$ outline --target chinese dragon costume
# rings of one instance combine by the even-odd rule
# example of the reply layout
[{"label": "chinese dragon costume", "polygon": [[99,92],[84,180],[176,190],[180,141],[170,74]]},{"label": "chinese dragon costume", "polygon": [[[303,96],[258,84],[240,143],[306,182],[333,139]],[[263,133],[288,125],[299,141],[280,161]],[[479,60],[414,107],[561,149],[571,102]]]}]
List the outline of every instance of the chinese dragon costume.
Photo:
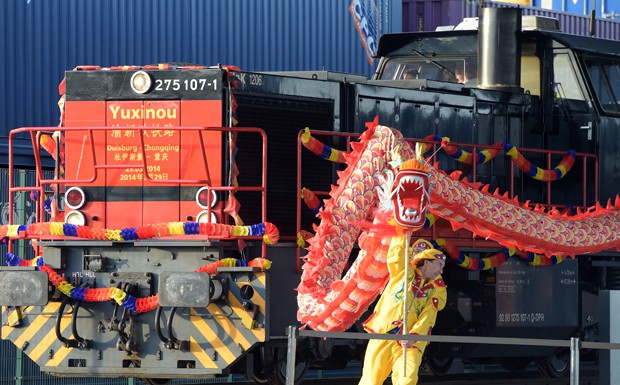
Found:
[{"label": "chinese dragon costume", "polygon": [[[312,238],[308,239],[309,245],[298,290],[298,320],[313,329],[323,331],[344,331],[352,325],[376,298],[386,284],[388,277],[386,258],[392,237],[403,233],[399,221],[409,222],[409,228],[422,228],[426,211],[449,221],[454,229],[464,228],[481,237],[495,241],[506,247],[552,256],[572,256],[620,248],[620,197],[605,207],[599,205],[573,216],[531,208],[507,196],[489,193],[487,187],[461,180],[458,172],[448,174],[425,163],[399,131],[380,125],[376,121],[367,124],[367,129],[345,157],[347,168],[339,174],[339,179],[319,214],[321,222]],[[359,254],[345,275],[341,277],[356,240],[360,248]]]}]

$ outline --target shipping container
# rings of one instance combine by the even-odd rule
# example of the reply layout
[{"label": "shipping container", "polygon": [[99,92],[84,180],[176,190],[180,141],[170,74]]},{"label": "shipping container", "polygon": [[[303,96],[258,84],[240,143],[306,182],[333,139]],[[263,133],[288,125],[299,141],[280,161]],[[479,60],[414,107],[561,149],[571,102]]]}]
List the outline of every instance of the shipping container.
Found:
[{"label": "shipping container", "polygon": [[[80,65],[116,66],[121,65],[139,65],[168,62],[188,62],[206,65],[231,64],[246,70],[266,71],[317,70],[323,69],[371,75],[375,64],[369,62],[354,22],[352,8],[361,3],[372,4],[378,33],[397,32],[401,30],[401,0],[296,0],[188,0],[184,1],[168,0],[13,0],[0,2],[0,22],[3,27],[0,36],[0,61],[3,65],[0,83],[0,136],[6,138],[10,129],[22,126],[52,126],[58,123],[58,86],[65,71]],[[0,165],[6,165],[6,140],[0,142]]]},{"label": "shipping container", "polygon": [[597,17],[613,19],[620,16],[620,3],[616,0],[529,0],[527,5],[560,12],[567,12],[576,14],[589,15],[594,10],[596,11]]},{"label": "shipping container", "polygon": [[[456,25],[465,18],[478,16],[480,7],[515,7],[516,5],[507,2],[487,1],[480,2],[465,0],[403,0],[403,31],[432,31],[441,26]],[[566,33],[585,36],[590,36],[590,19],[588,15],[550,10],[537,7],[521,6],[524,15],[536,15],[555,18],[559,20],[561,31]],[[616,40],[620,39],[620,22],[610,18],[603,18],[597,17],[595,24],[595,36],[608,39]]]},{"label": "shipping container", "polygon": [[[58,87],[66,71],[81,65],[98,65],[104,67],[123,65],[139,65],[168,62],[181,62],[207,65],[232,64],[243,69],[261,71],[326,70],[356,73],[368,76],[374,71],[374,62],[368,60],[354,17],[355,6],[362,2],[372,5],[376,34],[401,31],[401,0],[298,0],[184,0],[11,0],[0,2],[0,60],[3,64],[0,82],[0,220],[4,225],[8,220],[8,212],[13,209],[15,222],[27,224],[34,208],[27,194],[20,194],[13,208],[8,207],[7,138],[10,130],[21,126],[56,126],[59,120]],[[3,340],[0,346],[0,384],[138,384],[138,379],[105,379],[55,378],[43,374],[30,359]],[[19,184],[19,177],[32,184],[34,170],[23,170],[16,174],[15,186]],[[15,162],[25,167],[32,167],[32,156],[25,152]],[[31,248],[24,243],[18,251],[28,258]],[[5,246],[0,245],[0,265],[4,265]],[[227,382],[232,376],[211,381]]]}]

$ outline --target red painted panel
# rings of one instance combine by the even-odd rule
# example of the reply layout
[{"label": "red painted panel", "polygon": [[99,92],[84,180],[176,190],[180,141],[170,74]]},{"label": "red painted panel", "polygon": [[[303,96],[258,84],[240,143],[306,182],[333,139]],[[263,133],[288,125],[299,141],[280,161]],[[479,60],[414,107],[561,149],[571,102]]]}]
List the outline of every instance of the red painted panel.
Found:
[{"label": "red painted panel", "polygon": [[[105,159],[105,145],[104,138],[106,134],[102,131],[92,131],[92,141],[88,131],[65,131],[65,180],[90,180],[96,175],[94,166],[93,151],[93,143],[98,144],[94,149],[95,159]],[[105,125],[105,101],[67,101],[65,105],[65,127],[101,127]],[[93,196],[87,196],[86,203],[80,210],[85,217],[86,225],[96,228],[103,228],[105,223],[101,220],[105,217],[105,206],[103,201],[95,202],[91,200]],[[92,184],[80,183],[75,184],[84,187],[91,186],[103,186],[105,182],[105,176],[103,172],[99,172],[96,179]],[[67,188],[74,184],[69,184]],[[99,219],[96,221],[92,218]]]},{"label": "red painted panel", "polygon": [[[87,131],[67,131],[65,137],[65,179],[74,179],[89,180],[95,176],[93,153],[93,144]],[[100,127],[105,125],[105,103],[102,101],[68,101],[65,105],[65,125],[68,127]],[[95,131],[93,134],[93,141],[101,144],[94,149],[95,156],[99,159],[105,159],[105,146],[102,144],[104,135],[103,131]],[[95,185],[103,185],[104,181],[103,174],[100,173]]]},{"label": "red painted panel", "polygon": [[[144,103],[144,126],[154,128],[143,132],[145,147],[147,170],[149,177],[157,181],[179,178],[179,165],[180,155],[182,150],[180,146],[180,132],[172,130],[166,127],[178,127],[180,124],[180,116],[181,114],[179,101],[148,101]],[[156,184],[145,178],[144,185],[150,186],[157,185],[162,186],[161,182]]]},{"label": "red painted panel", "polygon": [[[142,153],[140,144],[139,131],[130,127],[142,126],[144,121],[144,110],[142,101],[109,101],[106,107],[106,126],[118,128],[106,132],[106,153],[105,162],[108,166],[135,165],[142,163]],[[142,169],[135,167],[124,167],[106,169],[106,228],[117,228],[119,223],[124,227],[138,226],[142,225],[142,219],[140,215],[135,215],[143,211],[141,190],[143,176]],[[134,196],[126,196],[127,202],[122,199],[128,190],[120,190],[119,187],[131,187],[136,189]]]},{"label": "red painted panel", "polygon": [[84,216],[86,225],[95,228],[106,228],[105,215],[105,202],[101,201],[89,201],[87,199],[86,203],[80,210]]},{"label": "red painted panel", "polygon": [[[106,114],[106,125],[110,127],[116,127],[119,129],[111,130],[106,132],[106,156],[105,160],[106,164],[111,166],[126,165],[136,165],[142,163],[142,156],[139,137],[139,131],[127,127],[143,126],[143,102],[139,101],[114,101],[107,103]],[[107,186],[142,186],[142,170],[135,168],[111,168],[106,170],[107,182]]]},{"label": "red painted panel", "polygon": [[171,130],[167,127],[176,127],[180,126],[181,111],[180,106],[180,101],[145,101],[144,106],[144,126],[153,127],[153,129],[144,131],[143,135],[144,139],[147,169],[148,175],[153,181],[146,179],[142,182],[145,187],[154,186],[177,186],[175,195],[170,197],[167,201],[154,202],[149,200],[143,201],[143,224],[151,224],[172,221],[180,221],[179,212],[180,208],[178,183],[159,183],[155,181],[179,179],[180,175],[179,171],[181,154],[184,150],[180,144],[181,132]]},{"label": "red painted panel", "polygon": [[[181,144],[183,151],[181,162],[181,177],[185,179],[196,179],[205,180],[210,178],[212,186],[222,186],[222,135],[221,131],[201,132],[206,153],[207,163],[206,166],[197,131],[187,131],[182,135]],[[222,102],[218,100],[182,100],[181,105],[182,114],[181,125],[187,127],[220,127],[222,123]],[[181,220],[196,219],[196,215],[202,210],[195,201],[181,201]],[[219,220],[222,221],[221,204],[214,210]]]}]

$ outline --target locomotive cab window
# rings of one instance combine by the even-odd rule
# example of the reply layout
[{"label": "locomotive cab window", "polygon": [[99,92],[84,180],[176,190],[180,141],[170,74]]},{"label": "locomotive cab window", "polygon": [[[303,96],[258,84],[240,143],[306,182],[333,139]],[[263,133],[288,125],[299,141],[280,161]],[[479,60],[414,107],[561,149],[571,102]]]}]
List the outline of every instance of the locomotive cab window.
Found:
[{"label": "locomotive cab window", "polygon": [[540,96],[540,61],[538,57],[532,54],[533,55],[523,55],[521,58],[521,87],[525,90],[529,91],[529,93],[533,95]]},{"label": "locomotive cab window", "polygon": [[559,53],[554,55],[554,77],[553,86],[554,98],[561,107],[566,108],[570,111],[574,111],[585,112],[589,110],[583,91],[577,77],[575,68],[568,54],[564,53]]},{"label": "locomotive cab window", "polygon": [[475,58],[468,59],[458,58],[451,58],[447,59],[437,58],[429,59],[396,58],[387,60],[383,67],[379,78],[382,80],[398,80],[421,79],[464,83],[463,74],[471,74],[470,77],[474,79],[477,75],[474,71],[476,67]]},{"label": "locomotive cab window", "polygon": [[603,110],[608,113],[620,113],[620,61],[598,58],[586,58],[585,61],[587,69],[594,92]]}]

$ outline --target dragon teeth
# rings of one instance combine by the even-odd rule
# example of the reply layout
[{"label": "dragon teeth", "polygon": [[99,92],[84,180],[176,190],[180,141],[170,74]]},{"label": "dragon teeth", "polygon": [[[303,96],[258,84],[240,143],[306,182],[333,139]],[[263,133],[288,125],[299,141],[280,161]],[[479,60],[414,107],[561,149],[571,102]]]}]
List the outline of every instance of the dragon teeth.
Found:
[{"label": "dragon teeth", "polygon": [[401,178],[401,185],[403,182],[410,183],[414,183],[419,185],[423,185],[424,184],[424,180],[423,178],[419,176],[414,176],[406,175]]}]

